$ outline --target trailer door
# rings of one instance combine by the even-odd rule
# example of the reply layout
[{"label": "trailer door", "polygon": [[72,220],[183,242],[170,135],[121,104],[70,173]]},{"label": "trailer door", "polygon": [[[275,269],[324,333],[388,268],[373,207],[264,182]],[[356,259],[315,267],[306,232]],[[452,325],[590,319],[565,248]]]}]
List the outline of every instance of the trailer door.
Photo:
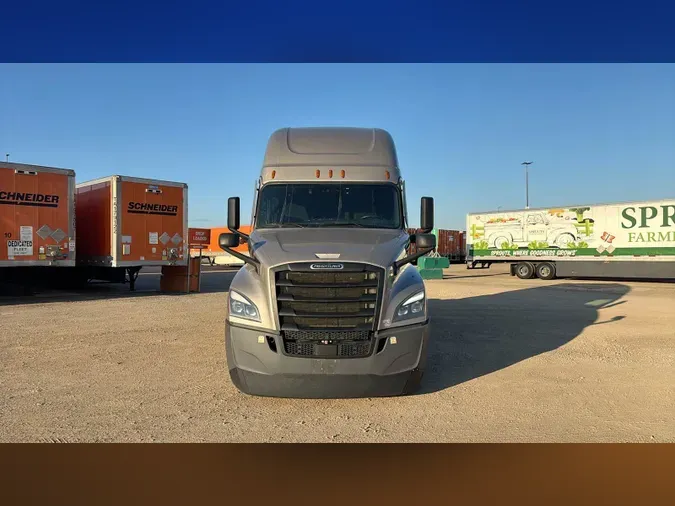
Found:
[{"label": "trailer door", "polygon": [[56,260],[65,260],[73,256],[68,254],[73,237],[72,208],[72,178],[65,172],[33,170],[23,170],[0,167],[0,225],[0,239],[2,243],[0,250],[0,261],[5,265],[45,262],[50,251],[55,254],[50,258]]},{"label": "trailer door", "polygon": [[130,264],[141,265],[161,265],[172,260],[182,265],[185,261],[183,254],[187,232],[185,225],[184,186],[156,183],[138,182],[132,178],[123,178],[121,184],[121,233],[118,239],[121,243],[121,258],[116,259],[126,265]]}]

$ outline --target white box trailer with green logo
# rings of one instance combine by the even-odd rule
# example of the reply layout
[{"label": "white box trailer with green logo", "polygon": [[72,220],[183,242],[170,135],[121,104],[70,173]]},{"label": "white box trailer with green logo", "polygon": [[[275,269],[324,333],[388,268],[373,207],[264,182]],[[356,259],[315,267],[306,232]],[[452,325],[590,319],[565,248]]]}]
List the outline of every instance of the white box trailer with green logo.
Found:
[{"label": "white box trailer with green logo", "polygon": [[511,263],[511,274],[523,279],[534,278],[549,279],[563,277],[675,279],[675,200],[655,201],[473,213],[467,215],[467,268],[488,267],[493,263]]}]

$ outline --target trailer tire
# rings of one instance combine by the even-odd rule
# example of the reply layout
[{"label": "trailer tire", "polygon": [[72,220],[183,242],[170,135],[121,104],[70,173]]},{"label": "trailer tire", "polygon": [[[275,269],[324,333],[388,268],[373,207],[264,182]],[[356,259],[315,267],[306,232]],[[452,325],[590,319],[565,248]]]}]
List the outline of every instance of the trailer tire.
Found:
[{"label": "trailer tire", "polygon": [[556,275],[555,263],[541,262],[536,267],[536,275],[539,279],[546,280],[550,280],[555,279]]},{"label": "trailer tire", "polygon": [[534,265],[528,262],[521,262],[516,265],[515,270],[516,276],[521,279],[531,279],[535,274],[535,269]]}]

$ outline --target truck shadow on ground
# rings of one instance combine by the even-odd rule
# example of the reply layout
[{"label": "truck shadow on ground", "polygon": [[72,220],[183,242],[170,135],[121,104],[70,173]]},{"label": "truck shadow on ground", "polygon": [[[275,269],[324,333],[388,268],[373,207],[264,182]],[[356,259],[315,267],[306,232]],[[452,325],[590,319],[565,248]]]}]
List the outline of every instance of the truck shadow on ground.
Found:
[{"label": "truck shadow on ground", "polygon": [[613,323],[622,320],[625,316],[602,319],[598,310],[624,304],[620,299],[631,290],[628,286],[616,283],[584,284],[563,283],[559,284],[454,300],[429,299],[429,311],[432,321],[427,367],[419,394],[436,392],[500,370],[543,353],[555,350],[576,338],[587,326]]},{"label": "truck shadow on ground", "polygon": [[[30,295],[22,294],[20,290],[14,290],[0,291],[0,306],[53,303],[60,302],[75,302],[79,301],[157,296],[159,295],[184,296],[188,294],[176,293],[160,293],[160,271],[156,269],[141,270],[136,282],[135,291],[130,291],[128,284],[113,284],[102,282],[93,282],[81,288],[66,288],[55,286],[33,288],[34,294]],[[233,278],[238,269],[202,266],[202,272],[200,293],[224,293],[228,291]]]}]

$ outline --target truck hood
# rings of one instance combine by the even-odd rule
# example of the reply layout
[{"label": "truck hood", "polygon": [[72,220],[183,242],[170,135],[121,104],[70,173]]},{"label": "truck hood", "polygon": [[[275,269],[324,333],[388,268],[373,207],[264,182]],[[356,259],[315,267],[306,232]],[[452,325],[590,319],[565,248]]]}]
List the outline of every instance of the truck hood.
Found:
[{"label": "truck hood", "polygon": [[387,267],[399,258],[408,239],[407,232],[400,230],[363,229],[348,228],[307,228],[301,229],[257,230],[251,234],[252,252],[264,267],[270,268],[284,263],[309,261],[362,262]]}]

